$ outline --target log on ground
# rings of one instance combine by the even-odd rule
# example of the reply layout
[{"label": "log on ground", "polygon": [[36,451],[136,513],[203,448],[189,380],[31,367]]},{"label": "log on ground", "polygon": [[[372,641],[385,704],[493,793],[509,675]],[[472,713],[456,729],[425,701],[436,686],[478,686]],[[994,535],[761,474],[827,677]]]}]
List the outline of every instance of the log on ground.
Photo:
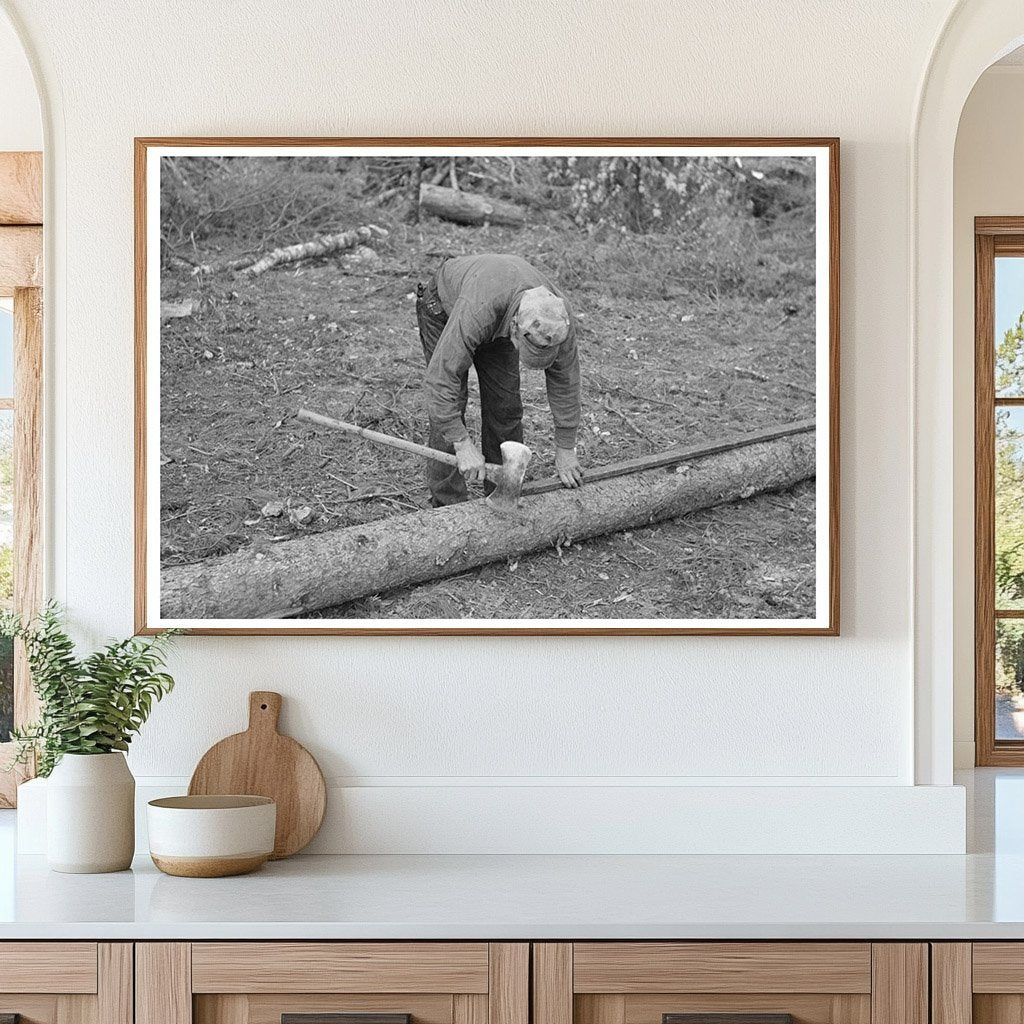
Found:
[{"label": "log on ground", "polygon": [[517,518],[502,517],[480,499],[441,509],[416,512],[282,542],[266,553],[246,549],[197,564],[165,567],[161,575],[161,617],[171,620],[246,619],[297,617],[372,595],[456,574],[478,566],[546,548],[567,540],[577,541],[642,526],[766,492],[784,490],[815,476],[815,433],[809,432],[719,453],[687,464],[651,470],[523,499]]},{"label": "log on ground", "polygon": [[488,224],[511,226],[521,226],[525,221],[525,214],[522,208],[508,202],[460,190],[424,183],[420,189],[420,206],[422,210],[437,217],[464,225],[479,225]]}]

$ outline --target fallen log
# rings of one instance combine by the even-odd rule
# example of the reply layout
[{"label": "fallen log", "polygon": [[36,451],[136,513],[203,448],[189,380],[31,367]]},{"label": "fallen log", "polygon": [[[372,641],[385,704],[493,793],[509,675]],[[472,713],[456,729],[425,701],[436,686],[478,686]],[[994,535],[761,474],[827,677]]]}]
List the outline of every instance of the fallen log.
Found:
[{"label": "fallen log", "polygon": [[565,543],[635,528],[769,491],[784,490],[815,475],[815,439],[812,431],[721,452],[681,466],[654,469],[523,499],[520,518],[510,519],[491,511],[482,500],[383,519],[371,523],[285,541],[262,553],[247,549],[194,564],[163,568],[161,575],[161,616],[168,620],[251,619],[297,617],[375,594],[457,574],[480,565]]},{"label": "fallen log", "polygon": [[319,237],[311,241],[275,249],[261,256],[249,254],[235,258],[226,258],[197,265],[192,269],[192,276],[207,275],[228,271],[239,272],[249,276],[257,276],[279,265],[304,259],[328,255],[351,248],[374,239],[388,237],[388,231],[376,225],[368,225],[353,230]]},{"label": "fallen log", "polygon": [[476,226],[486,224],[520,226],[525,223],[525,213],[522,208],[508,202],[442,186],[423,183],[420,188],[420,206],[422,210],[437,217],[460,224]]}]

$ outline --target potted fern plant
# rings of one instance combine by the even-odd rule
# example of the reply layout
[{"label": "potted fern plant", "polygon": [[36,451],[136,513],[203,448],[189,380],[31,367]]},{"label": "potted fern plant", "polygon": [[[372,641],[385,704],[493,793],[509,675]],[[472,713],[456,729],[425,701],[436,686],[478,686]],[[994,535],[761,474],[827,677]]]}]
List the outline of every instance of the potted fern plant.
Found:
[{"label": "potted fern plant", "polygon": [[134,853],[134,781],[124,757],[133,736],[149,717],[154,703],[171,691],[174,681],[163,669],[172,631],[153,637],[118,640],[84,657],[78,657],[55,604],[50,603],[36,619],[25,623],[13,611],[0,613],[0,634],[22,641],[40,709],[38,721],[11,733],[17,749],[14,765],[35,757],[38,776],[47,777],[47,859],[52,870],[77,873],[119,871],[129,867]]}]

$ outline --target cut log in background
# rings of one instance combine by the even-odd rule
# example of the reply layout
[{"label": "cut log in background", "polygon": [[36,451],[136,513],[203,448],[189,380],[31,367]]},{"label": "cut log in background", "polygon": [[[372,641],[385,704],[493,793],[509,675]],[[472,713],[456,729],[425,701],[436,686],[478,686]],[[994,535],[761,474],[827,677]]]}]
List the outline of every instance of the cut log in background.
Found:
[{"label": "cut log in background", "polygon": [[511,226],[521,226],[525,221],[525,214],[522,208],[511,203],[460,190],[425,183],[420,186],[420,206],[422,210],[440,218],[464,225],[479,225],[488,224]]},{"label": "cut log in background", "polygon": [[747,446],[672,467],[660,468],[523,499],[519,519],[500,516],[480,501],[398,516],[283,542],[263,554],[247,549],[196,564],[164,568],[161,575],[161,616],[166,619],[249,619],[294,617],[341,605],[360,598],[456,574],[487,563],[551,547],[558,541],[577,541],[642,526],[766,492],[787,489],[815,476],[815,435],[812,431]]}]

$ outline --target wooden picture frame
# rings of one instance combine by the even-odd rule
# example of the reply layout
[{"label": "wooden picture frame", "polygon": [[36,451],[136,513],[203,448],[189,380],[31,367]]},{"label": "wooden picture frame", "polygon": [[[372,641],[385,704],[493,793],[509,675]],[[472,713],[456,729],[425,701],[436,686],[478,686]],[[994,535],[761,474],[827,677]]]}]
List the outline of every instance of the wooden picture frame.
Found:
[{"label": "wooden picture frame", "polygon": [[[135,139],[135,326],[136,348],[135,469],[135,597],[136,631],[147,635],[172,625],[198,634],[477,635],[765,635],[836,636],[839,632],[840,596],[839,503],[839,261],[840,255],[839,140],[835,138],[372,138],[173,138],[145,137]],[[553,153],[642,155],[664,153],[751,158],[795,154],[813,158],[817,183],[814,243],[816,256],[814,398],[816,494],[815,512],[814,613],[794,620],[732,617],[712,620],[553,619],[530,620],[446,619],[321,619],[300,615],[294,606],[274,610],[272,617],[164,614],[160,606],[159,494],[155,494],[161,456],[155,434],[160,425],[155,393],[160,387],[160,257],[152,251],[160,242],[160,173],[161,158],[323,154],[334,150],[340,156],[383,153],[398,156],[447,153],[545,156]]]}]

